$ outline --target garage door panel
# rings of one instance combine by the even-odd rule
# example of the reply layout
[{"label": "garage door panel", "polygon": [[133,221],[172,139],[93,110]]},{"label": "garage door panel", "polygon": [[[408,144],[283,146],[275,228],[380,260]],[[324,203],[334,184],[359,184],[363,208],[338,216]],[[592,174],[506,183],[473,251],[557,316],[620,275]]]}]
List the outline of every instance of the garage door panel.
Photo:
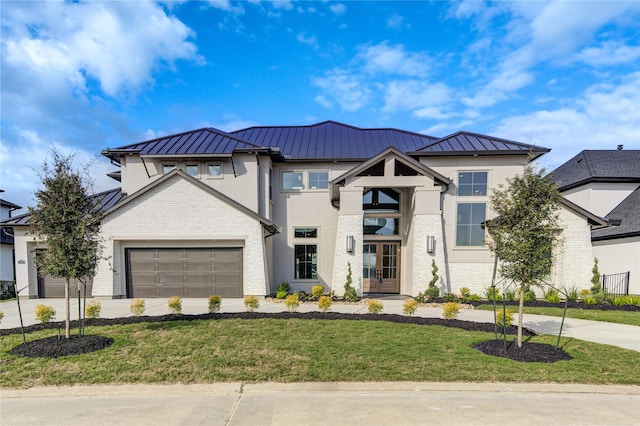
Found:
[{"label": "garage door panel", "polygon": [[128,263],[127,267],[128,289],[128,297],[168,297],[176,295],[186,297],[206,297],[215,294],[225,297],[242,297],[243,277],[242,248],[228,248],[183,248],[127,249]]}]

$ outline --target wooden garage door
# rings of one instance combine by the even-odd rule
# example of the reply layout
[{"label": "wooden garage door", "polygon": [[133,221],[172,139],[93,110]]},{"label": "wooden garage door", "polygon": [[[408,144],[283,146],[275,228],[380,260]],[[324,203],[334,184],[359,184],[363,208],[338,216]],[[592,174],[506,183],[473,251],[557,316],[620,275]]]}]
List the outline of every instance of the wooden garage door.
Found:
[{"label": "wooden garage door", "polygon": [[126,250],[127,266],[127,296],[148,298],[177,296],[186,297],[207,297],[214,294],[224,297],[242,297],[243,281],[242,248],[132,248]]}]

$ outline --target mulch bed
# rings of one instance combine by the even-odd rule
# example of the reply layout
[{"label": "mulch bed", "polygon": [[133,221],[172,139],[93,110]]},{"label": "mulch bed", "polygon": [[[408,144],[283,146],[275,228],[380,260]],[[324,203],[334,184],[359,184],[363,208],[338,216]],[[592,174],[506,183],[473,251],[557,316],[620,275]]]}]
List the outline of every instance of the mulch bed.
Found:
[{"label": "mulch bed", "polygon": [[563,350],[548,344],[533,343],[523,342],[522,347],[518,347],[516,342],[507,340],[506,345],[506,352],[504,345],[504,340],[498,339],[478,343],[474,345],[474,348],[488,355],[507,358],[521,362],[535,362],[552,363],[563,360],[572,360],[571,356]]},{"label": "mulch bed", "polygon": [[[377,314],[323,313],[319,312],[301,313],[277,313],[241,312],[239,313],[227,313],[188,315],[173,315],[110,318],[88,319],[84,322],[86,326],[96,326],[119,325],[139,323],[151,323],[180,320],[185,321],[201,320],[250,319],[272,318],[281,319],[351,320],[356,321],[385,321],[397,323],[424,325],[434,325],[458,328],[469,331],[488,332],[495,332],[495,324],[458,320],[448,320],[436,318],[413,317],[395,314]],[[57,357],[87,353],[107,347],[112,343],[111,339],[99,336],[88,336],[80,337],[76,335],[71,339],[58,339],[58,335],[48,338],[27,342],[12,349],[11,354],[33,357]],[[36,324],[25,327],[25,332],[29,333],[39,330],[64,328],[64,322],[55,322],[44,324]],[[18,334],[22,332],[20,328],[0,329],[0,335]],[[507,334],[517,334],[517,326],[507,326]],[[525,327],[522,335],[529,336],[537,335],[535,332]],[[77,321],[71,321],[71,327],[77,328]]]}]

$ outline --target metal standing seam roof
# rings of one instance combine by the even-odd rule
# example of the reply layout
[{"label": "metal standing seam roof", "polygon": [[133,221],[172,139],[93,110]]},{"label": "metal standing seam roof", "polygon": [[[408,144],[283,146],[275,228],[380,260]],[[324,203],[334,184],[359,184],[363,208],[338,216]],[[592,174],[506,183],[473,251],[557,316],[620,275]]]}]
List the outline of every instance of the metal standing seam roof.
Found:
[{"label": "metal standing seam roof", "polygon": [[[90,197],[96,198],[99,204],[99,208],[101,212],[105,212],[126,198],[127,194],[122,192],[120,188],[113,189],[92,195]],[[4,227],[21,226],[29,226],[30,213],[26,213],[10,218],[6,219],[0,222],[0,226]]]},{"label": "metal standing seam roof", "polygon": [[0,206],[10,208],[11,210],[15,210],[23,208],[22,207],[11,202],[7,201],[3,199],[0,199]]},{"label": "metal standing seam roof", "polygon": [[584,150],[554,170],[551,174],[551,179],[556,183],[560,191],[571,189],[592,182],[640,182],[640,150]]}]

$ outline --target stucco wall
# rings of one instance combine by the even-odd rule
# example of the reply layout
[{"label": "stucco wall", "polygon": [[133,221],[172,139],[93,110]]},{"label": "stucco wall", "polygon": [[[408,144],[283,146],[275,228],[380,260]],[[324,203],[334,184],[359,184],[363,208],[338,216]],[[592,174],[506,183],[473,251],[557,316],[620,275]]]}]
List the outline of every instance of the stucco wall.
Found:
[{"label": "stucco wall", "polygon": [[614,274],[626,272],[630,272],[629,283],[629,293],[632,294],[640,295],[640,236],[625,238],[603,241],[597,241],[593,242],[593,249],[594,255],[599,261],[599,270],[601,274]]},{"label": "stucco wall", "polygon": [[606,183],[597,182],[588,184],[562,192],[563,196],[581,207],[599,216],[604,217],[635,190],[638,186],[638,183]]}]

